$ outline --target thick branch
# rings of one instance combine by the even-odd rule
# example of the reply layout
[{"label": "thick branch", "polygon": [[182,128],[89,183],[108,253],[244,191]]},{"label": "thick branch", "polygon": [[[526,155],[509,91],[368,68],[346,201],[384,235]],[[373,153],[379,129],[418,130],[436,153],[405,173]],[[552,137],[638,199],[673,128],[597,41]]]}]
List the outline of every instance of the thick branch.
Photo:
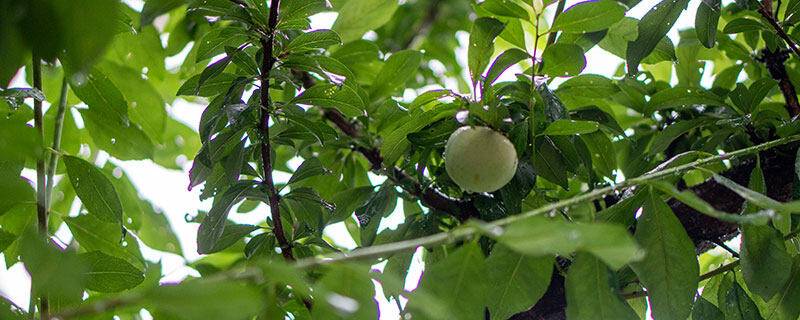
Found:
[{"label": "thick branch", "polygon": [[285,235],[280,213],[280,195],[278,194],[273,181],[272,174],[273,168],[271,156],[271,148],[269,130],[269,119],[272,109],[269,91],[270,83],[270,74],[275,62],[273,55],[273,46],[275,30],[277,23],[278,13],[278,9],[280,5],[280,0],[271,0],[268,22],[268,28],[267,39],[260,39],[264,54],[261,62],[260,73],[261,88],[260,93],[261,103],[259,127],[263,135],[261,146],[262,165],[264,172],[264,179],[262,183],[267,187],[269,199],[269,205],[274,228],[273,231],[280,247],[284,259],[288,261],[293,261],[292,246],[288,241]]}]

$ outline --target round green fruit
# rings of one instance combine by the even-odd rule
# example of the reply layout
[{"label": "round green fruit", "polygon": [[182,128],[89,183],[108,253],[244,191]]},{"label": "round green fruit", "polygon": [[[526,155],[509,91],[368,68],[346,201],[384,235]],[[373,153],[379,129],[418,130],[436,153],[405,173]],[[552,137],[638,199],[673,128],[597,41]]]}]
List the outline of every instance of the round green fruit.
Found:
[{"label": "round green fruit", "polygon": [[491,192],[499,189],[508,183],[513,177],[516,171],[518,161],[515,148],[505,136],[487,127],[471,126],[463,126],[452,133],[447,142],[444,153],[446,170],[451,179],[463,189],[472,192]]}]

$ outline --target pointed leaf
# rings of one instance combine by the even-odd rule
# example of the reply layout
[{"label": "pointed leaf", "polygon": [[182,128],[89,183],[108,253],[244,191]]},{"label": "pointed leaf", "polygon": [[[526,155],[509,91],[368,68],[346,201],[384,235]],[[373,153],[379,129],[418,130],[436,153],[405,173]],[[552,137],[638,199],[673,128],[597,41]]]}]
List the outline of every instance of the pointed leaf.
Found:
[{"label": "pointed leaf", "polygon": [[654,318],[661,319],[685,319],[690,314],[693,298],[696,293],[699,276],[699,267],[695,252],[695,247],[685,230],[666,203],[651,191],[643,206],[643,210],[636,228],[635,236],[638,243],[647,250],[643,260],[631,264],[632,269],[636,272],[641,282],[647,289],[649,300]]},{"label": "pointed leaf", "polygon": [[649,11],[641,20],[638,25],[638,36],[635,41],[628,42],[626,56],[628,73],[633,74],[637,73],[639,63],[653,51],[661,40],[672,27],[677,19],[688,4],[689,0],[663,0]]},{"label": "pointed leaf", "polygon": [[340,44],[341,40],[339,36],[335,31],[329,30],[317,30],[301,34],[291,41],[283,50],[284,53],[301,51],[320,48],[324,49],[336,44]]},{"label": "pointed leaf", "polygon": [[489,287],[488,296],[493,297],[489,302],[488,308],[492,319],[506,319],[519,312],[529,309],[532,301],[536,301],[540,299],[546,290],[550,281],[553,267],[553,262],[551,257],[536,258],[525,256],[510,250],[506,246],[496,245],[487,260],[489,282],[494,285]]},{"label": "pointed leaf", "polygon": [[[468,243],[450,253],[442,260],[428,266],[422,276],[418,290],[429,293],[433,296],[440,298],[440,306],[450,312],[438,316],[443,319],[482,319],[488,298],[489,283],[486,277],[487,263],[479,247],[474,243]],[[423,304],[414,300],[423,298],[415,295],[410,298],[408,306],[411,314],[417,317],[423,317],[424,313],[416,307]]]},{"label": "pointed leaf", "polygon": [[406,82],[416,74],[423,57],[422,53],[412,50],[404,50],[392,54],[385,62],[376,77],[370,90],[369,97],[374,101],[379,99],[403,87]]},{"label": "pointed leaf", "polygon": [[82,159],[72,156],[64,156],[63,160],[65,164],[68,175],[74,189],[89,213],[99,219],[110,222],[116,222],[121,224],[123,212],[122,206],[118,195],[110,181],[100,170],[92,164]]},{"label": "pointed leaf", "polygon": [[476,19],[470,33],[468,52],[468,64],[471,76],[473,87],[477,86],[479,80],[485,69],[494,50],[494,39],[501,33],[505,26],[503,23],[493,18],[482,17]]},{"label": "pointed leaf", "polygon": [[143,282],[144,278],[144,273],[124,260],[111,256],[105,254],[99,251],[93,251],[87,253],[81,254],[77,257],[88,267],[88,277],[87,288],[99,292],[119,292],[124,290],[133,288]]},{"label": "pointed leaf", "polygon": [[566,312],[568,319],[582,319],[635,320],[639,318],[634,311],[622,298],[617,287],[611,287],[611,283],[616,285],[614,275],[602,261],[587,253],[580,252],[575,257],[566,277],[565,283],[567,307]]},{"label": "pointed leaf", "polygon": [[598,1],[586,1],[578,3],[570,7],[557,18],[552,27],[553,30],[560,30],[564,32],[577,33],[581,33],[598,31],[606,29],[618,21],[622,19],[626,11],[626,8],[614,1],[606,0],[600,0]]}]

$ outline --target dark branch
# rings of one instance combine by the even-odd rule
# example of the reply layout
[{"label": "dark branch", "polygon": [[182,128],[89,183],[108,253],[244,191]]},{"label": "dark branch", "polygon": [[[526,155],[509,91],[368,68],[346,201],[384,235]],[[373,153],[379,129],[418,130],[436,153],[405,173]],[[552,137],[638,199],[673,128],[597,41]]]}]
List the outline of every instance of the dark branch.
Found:
[{"label": "dark branch", "polygon": [[264,179],[262,183],[267,187],[272,220],[274,228],[273,231],[276,237],[278,243],[281,248],[281,252],[285,260],[290,261],[295,261],[292,252],[292,246],[287,240],[282,223],[280,212],[280,202],[281,198],[276,189],[272,177],[273,168],[271,156],[271,146],[269,136],[269,119],[272,109],[269,91],[270,83],[270,74],[275,62],[273,51],[274,33],[275,35],[278,15],[278,9],[280,5],[280,0],[271,0],[268,22],[267,39],[261,38],[260,41],[264,52],[260,68],[261,76],[260,74],[261,87],[260,91],[261,105],[259,127],[263,135],[261,146],[262,165],[264,172]]},{"label": "dark branch", "polygon": [[[759,2],[759,8],[758,12],[766,19],[775,30],[780,37],[785,40],[790,49],[800,58],[800,50],[791,38],[787,35],[783,29],[779,24],[772,14],[772,0],[768,0],[763,2]],[[767,4],[763,3],[766,2]]]}]

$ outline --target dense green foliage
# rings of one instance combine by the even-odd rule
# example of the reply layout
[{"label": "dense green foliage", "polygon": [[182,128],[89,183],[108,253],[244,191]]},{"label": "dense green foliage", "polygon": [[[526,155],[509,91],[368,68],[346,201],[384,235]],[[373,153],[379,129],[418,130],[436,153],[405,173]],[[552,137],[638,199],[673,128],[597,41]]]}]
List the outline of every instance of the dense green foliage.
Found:
[{"label": "dense green foliage", "polygon": [[[0,0],[0,109],[0,249],[8,267],[22,261],[32,278],[33,316],[88,319],[135,318],[144,308],[156,319],[375,319],[379,313],[374,284],[380,282],[384,295],[414,319],[500,319],[515,318],[643,319],[648,305],[654,319],[797,319],[800,315],[800,246],[797,239],[800,208],[799,104],[793,84],[799,82],[800,1],[741,0],[724,6],[717,0],[698,2],[695,28],[680,31],[678,44],[665,36],[688,5],[688,0],[662,0],[639,20],[624,15],[640,1],[597,0],[566,6],[565,1],[487,0],[481,2],[457,0],[146,0],[141,11],[115,1]],[[163,214],[156,211],[112,161],[97,166],[100,153],[118,161],[149,160],[167,169],[179,169],[190,158],[189,189],[202,187],[201,198],[214,201],[211,210],[186,218],[198,225],[197,250],[203,257],[189,264],[202,275],[174,285],[160,285],[161,265],[143,258],[139,245],[183,256],[179,242]],[[491,193],[465,193],[448,175],[443,153],[448,136],[462,125],[484,125],[504,134],[514,146],[520,163],[511,182]],[[587,51],[598,47],[626,61],[613,77],[584,73]],[[205,106],[198,128],[190,128],[167,113],[177,96]],[[343,222],[358,247],[352,251],[335,245],[323,232],[327,225]],[[404,286],[413,254],[420,246],[425,268],[418,288],[408,293]],[[741,232],[741,246],[734,256],[703,254],[712,242],[720,244]],[[267,209],[270,217],[257,225],[238,224],[227,218],[231,211],[246,213]],[[310,15],[332,11],[338,13],[331,30],[310,30]],[[0,319],[24,319],[23,308],[1,299]],[[397,228],[379,230],[381,220],[400,207],[405,219]],[[65,224],[73,238],[69,244],[58,244],[50,237]],[[8,83],[22,69],[31,88],[8,88]],[[287,183],[275,183],[274,172],[292,174]],[[185,56],[179,64],[167,65],[164,59]],[[373,186],[369,172],[387,179]],[[288,164],[296,156],[304,161],[295,169]],[[385,262],[380,273],[370,266]]]}]

